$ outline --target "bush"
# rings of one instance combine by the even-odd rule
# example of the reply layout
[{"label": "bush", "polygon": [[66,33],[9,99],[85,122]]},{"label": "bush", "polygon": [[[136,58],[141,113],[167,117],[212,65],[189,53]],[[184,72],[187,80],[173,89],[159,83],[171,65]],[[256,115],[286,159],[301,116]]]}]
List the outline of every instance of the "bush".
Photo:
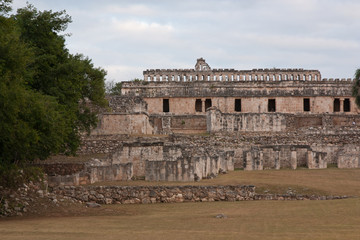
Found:
[{"label": "bush", "polygon": [[27,183],[31,181],[36,182],[43,180],[44,176],[43,170],[41,168],[32,166],[26,166],[20,167],[14,164],[10,164],[12,165],[0,165],[0,186],[2,186],[5,188],[17,188],[21,186],[25,183]]}]

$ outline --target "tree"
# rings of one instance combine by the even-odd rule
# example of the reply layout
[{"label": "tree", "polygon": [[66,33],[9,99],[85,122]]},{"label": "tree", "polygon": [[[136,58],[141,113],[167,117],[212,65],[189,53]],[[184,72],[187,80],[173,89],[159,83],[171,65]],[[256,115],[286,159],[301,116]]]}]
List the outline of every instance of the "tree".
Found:
[{"label": "tree", "polygon": [[114,81],[110,81],[106,83],[106,93],[110,95],[121,95],[122,83],[120,82],[115,83]]},{"label": "tree", "polygon": [[89,106],[89,101],[93,105],[102,106],[106,105],[104,86],[104,81],[106,73],[103,69],[94,67],[90,59],[80,54],[71,55],[65,47],[65,37],[58,34],[65,30],[71,19],[64,11],[60,12],[45,11],[40,13],[31,5],[18,10],[17,14],[9,17],[7,14],[10,8],[11,0],[1,0],[0,5],[0,139],[0,168],[5,165],[19,164],[36,159],[46,159],[50,154],[63,153],[74,153],[79,145],[81,133],[89,130],[96,125],[96,113]]},{"label": "tree", "polygon": [[354,98],[355,96],[355,101],[358,107],[359,106],[360,108],[360,69],[357,69],[355,72],[355,81],[353,85],[352,94]]},{"label": "tree", "polygon": [[1,15],[0,18],[0,123],[0,161],[1,165],[7,165],[37,158],[46,158],[50,153],[59,151],[62,143],[61,138],[63,134],[64,121],[61,106],[58,105],[54,97],[47,96],[30,89],[26,85],[26,81],[30,79],[32,74],[28,67],[32,62],[33,54],[26,44],[21,41],[14,20]]},{"label": "tree", "polygon": [[65,46],[65,36],[58,33],[65,31],[72,18],[63,11],[58,12],[46,11],[38,11],[33,5],[28,5],[26,8],[18,9],[17,14],[13,16],[17,23],[21,32],[20,38],[32,48],[35,54],[34,61],[30,67],[34,74],[28,83],[31,88],[37,91],[56,98],[58,102],[64,108],[68,128],[66,128],[66,138],[67,150],[74,154],[80,143],[80,133],[84,131],[89,132],[91,128],[96,126],[97,122],[96,112],[92,112],[87,102],[91,100],[91,104],[102,107],[106,105],[104,80],[106,73],[103,69],[94,67],[90,59],[80,54],[72,55]]}]

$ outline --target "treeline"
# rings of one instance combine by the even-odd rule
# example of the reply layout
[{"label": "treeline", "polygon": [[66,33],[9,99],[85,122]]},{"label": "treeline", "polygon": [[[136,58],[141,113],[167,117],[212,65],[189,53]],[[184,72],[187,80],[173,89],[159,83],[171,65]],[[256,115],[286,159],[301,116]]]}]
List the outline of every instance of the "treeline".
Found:
[{"label": "treeline", "polygon": [[65,46],[65,35],[62,35],[71,21],[71,17],[64,12],[39,11],[33,6],[29,4],[25,7],[17,10],[16,14],[10,15],[12,0],[0,0],[0,165],[1,170],[15,165],[19,166],[35,159],[45,159],[52,154],[64,153],[69,154],[75,153],[80,143],[80,133],[87,131],[96,126],[96,113],[91,111],[88,103],[102,107],[106,105],[104,84],[106,72],[102,69],[94,67],[90,59],[80,54],[71,54]]}]

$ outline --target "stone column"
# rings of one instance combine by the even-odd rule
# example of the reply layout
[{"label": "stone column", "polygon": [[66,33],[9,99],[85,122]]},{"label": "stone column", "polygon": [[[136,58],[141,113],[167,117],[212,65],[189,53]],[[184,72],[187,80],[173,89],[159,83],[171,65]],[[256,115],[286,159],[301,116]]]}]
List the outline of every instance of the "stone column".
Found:
[{"label": "stone column", "polygon": [[340,112],[344,112],[344,98],[340,98]]},{"label": "stone column", "polygon": [[259,163],[257,167],[257,170],[263,170],[263,161],[264,155],[263,157],[263,152],[260,148],[259,153]]},{"label": "stone column", "polygon": [[274,152],[274,157],[275,165],[275,169],[279,170],[281,166],[280,165],[280,148],[277,146],[276,146],[273,148]]},{"label": "stone column", "polygon": [[291,163],[290,161],[291,168],[295,170],[297,167],[297,155],[296,148],[294,147],[292,147],[290,148],[291,152]]},{"label": "stone column", "polygon": [[312,150],[308,150],[307,153],[307,165],[309,169],[315,169],[316,167],[314,163],[314,158]]},{"label": "stone column", "polygon": [[246,165],[245,170],[254,170],[253,167],[253,162],[252,155],[251,151],[249,151],[246,153],[246,157],[245,162],[246,160]]},{"label": "stone column", "polygon": [[202,108],[202,112],[205,113],[206,112],[205,105],[205,99],[201,99]]}]

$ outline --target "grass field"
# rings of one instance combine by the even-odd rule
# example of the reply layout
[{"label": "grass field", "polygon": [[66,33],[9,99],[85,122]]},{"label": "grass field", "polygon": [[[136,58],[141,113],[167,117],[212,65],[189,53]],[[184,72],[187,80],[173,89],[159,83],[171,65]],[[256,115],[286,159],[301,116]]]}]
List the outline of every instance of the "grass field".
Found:
[{"label": "grass field", "polygon": [[[57,217],[15,218],[0,221],[0,239],[100,239],[104,240],[111,239],[325,239],[360,239],[360,198],[353,198],[344,200],[320,201],[258,201],[164,204],[134,205],[108,205],[98,209],[89,209],[83,208],[82,211],[70,210],[66,217],[59,215]],[[221,176],[217,179],[207,180],[195,184],[255,184],[261,191],[266,190],[277,192],[284,191],[290,187],[299,191],[317,192],[338,195],[360,195],[360,169],[326,169],[324,170],[304,170],[256,171],[250,172],[238,171]],[[227,219],[218,219],[214,217],[220,213],[227,215]],[[132,182],[139,185],[143,182]]]},{"label": "grass field", "polygon": [[179,185],[234,185],[238,184],[243,185],[256,185],[256,193],[262,193],[267,190],[271,193],[285,193],[289,187],[300,194],[351,195],[360,196],[360,169],[345,169],[331,168],[329,169],[321,169],[311,170],[307,169],[289,170],[285,169],[281,170],[247,171],[234,171],[224,175],[220,175],[216,178],[203,180],[194,183],[184,182],[168,182],[126,181],[96,183],[93,185]]}]

